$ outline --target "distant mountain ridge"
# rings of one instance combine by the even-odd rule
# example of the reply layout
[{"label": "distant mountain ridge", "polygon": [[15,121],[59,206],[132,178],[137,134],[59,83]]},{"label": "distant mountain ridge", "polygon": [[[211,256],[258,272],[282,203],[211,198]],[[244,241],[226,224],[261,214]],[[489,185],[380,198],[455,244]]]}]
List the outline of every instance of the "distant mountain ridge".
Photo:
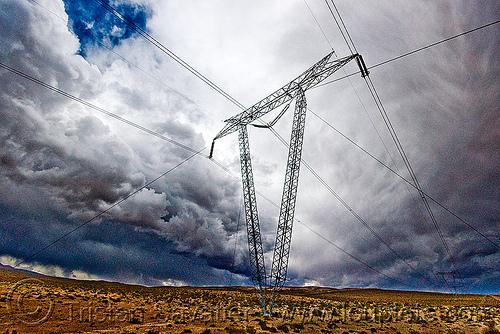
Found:
[{"label": "distant mountain ridge", "polygon": [[4,265],[0,263],[0,270],[15,271],[13,272],[23,273],[32,276],[44,276],[51,277],[46,275],[45,275],[32,271],[29,270],[16,268],[9,265]]}]

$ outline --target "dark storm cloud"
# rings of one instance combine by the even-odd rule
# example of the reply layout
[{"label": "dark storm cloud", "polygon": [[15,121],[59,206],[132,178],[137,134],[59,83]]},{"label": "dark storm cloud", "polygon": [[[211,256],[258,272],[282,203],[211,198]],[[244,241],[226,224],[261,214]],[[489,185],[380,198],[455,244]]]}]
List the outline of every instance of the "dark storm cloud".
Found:
[{"label": "dark storm cloud", "polygon": [[[80,230],[40,255],[34,263],[49,264],[55,264],[65,270],[65,276],[71,276],[71,272],[76,270],[86,272],[101,278],[150,285],[175,284],[192,284],[196,285],[227,284],[231,278],[230,274],[209,267],[206,260],[198,258],[189,253],[179,253],[171,242],[153,232],[138,231],[125,224],[118,224],[108,221],[89,226],[84,230]],[[9,215],[2,210],[2,223],[1,227],[2,235],[6,236],[0,244],[1,252],[21,257],[36,250],[36,245],[45,243],[47,239],[58,236],[59,232],[56,227],[60,225],[61,217],[41,217],[44,221],[13,214]],[[16,238],[15,248],[9,241],[11,237]],[[44,233],[39,232],[44,229]],[[113,234],[113,238],[108,237]]]}]

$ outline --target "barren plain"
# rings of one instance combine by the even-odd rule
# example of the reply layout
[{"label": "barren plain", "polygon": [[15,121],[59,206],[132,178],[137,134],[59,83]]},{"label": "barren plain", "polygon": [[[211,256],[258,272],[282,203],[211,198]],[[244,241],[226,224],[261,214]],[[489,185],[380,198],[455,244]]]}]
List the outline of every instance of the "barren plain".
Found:
[{"label": "barren plain", "polygon": [[247,287],[148,287],[100,281],[83,281],[49,277],[2,267],[0,271],[0,334],[41,333],[117,333],[121,334],[194,333],[340,333],[344,334],[393,333],[407,334],[426,333],[498,333],[500,318],[500,298],[496,296],[451,294],[370,289],[341,289],[310,287],[285,288],[277,299],[272,316],[261,316],[259,302],[254,289]]}]

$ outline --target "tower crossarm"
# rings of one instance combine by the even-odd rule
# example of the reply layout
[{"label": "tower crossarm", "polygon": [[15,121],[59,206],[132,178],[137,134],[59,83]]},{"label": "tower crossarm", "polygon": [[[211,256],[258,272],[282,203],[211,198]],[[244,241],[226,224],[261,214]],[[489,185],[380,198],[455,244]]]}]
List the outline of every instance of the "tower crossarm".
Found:
[{"label": "tower crossarm", "polygon": [[294,99],[299,93],[299,86],[303,92],[313,87],[321,82],[350,61],[360,56],[355,54],[339,59],[332,60],[333,51],[327,55],[295,79],[263,99],[244,111],[224,121],[227,123],[221,131],[216,136],[214,140],[221,138],[238,130],[239,126],[246,125],[263,116],[278,107]]}]

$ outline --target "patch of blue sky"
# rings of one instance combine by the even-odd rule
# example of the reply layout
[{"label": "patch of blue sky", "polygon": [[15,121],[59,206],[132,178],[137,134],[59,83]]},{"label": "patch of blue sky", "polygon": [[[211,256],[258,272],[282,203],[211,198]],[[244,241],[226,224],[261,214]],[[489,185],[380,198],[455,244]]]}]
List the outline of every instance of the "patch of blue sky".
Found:
[{"label": "patch of blue sky", "polygon": [[[123,40],[134,36],[137,32],[95,1],[87,0],[64,0],[65,10],[69,17],[69,23],[70,27],[80,40],[80,47],[79,54],[86,58],[88,52],[91,48],[100,47],[104,44],[108,47],[113,47],[119,44]],[[145,30],[147,21],[149,14],[145,7],[137,5],[111,2],[109,4],[140,28]]]}]

